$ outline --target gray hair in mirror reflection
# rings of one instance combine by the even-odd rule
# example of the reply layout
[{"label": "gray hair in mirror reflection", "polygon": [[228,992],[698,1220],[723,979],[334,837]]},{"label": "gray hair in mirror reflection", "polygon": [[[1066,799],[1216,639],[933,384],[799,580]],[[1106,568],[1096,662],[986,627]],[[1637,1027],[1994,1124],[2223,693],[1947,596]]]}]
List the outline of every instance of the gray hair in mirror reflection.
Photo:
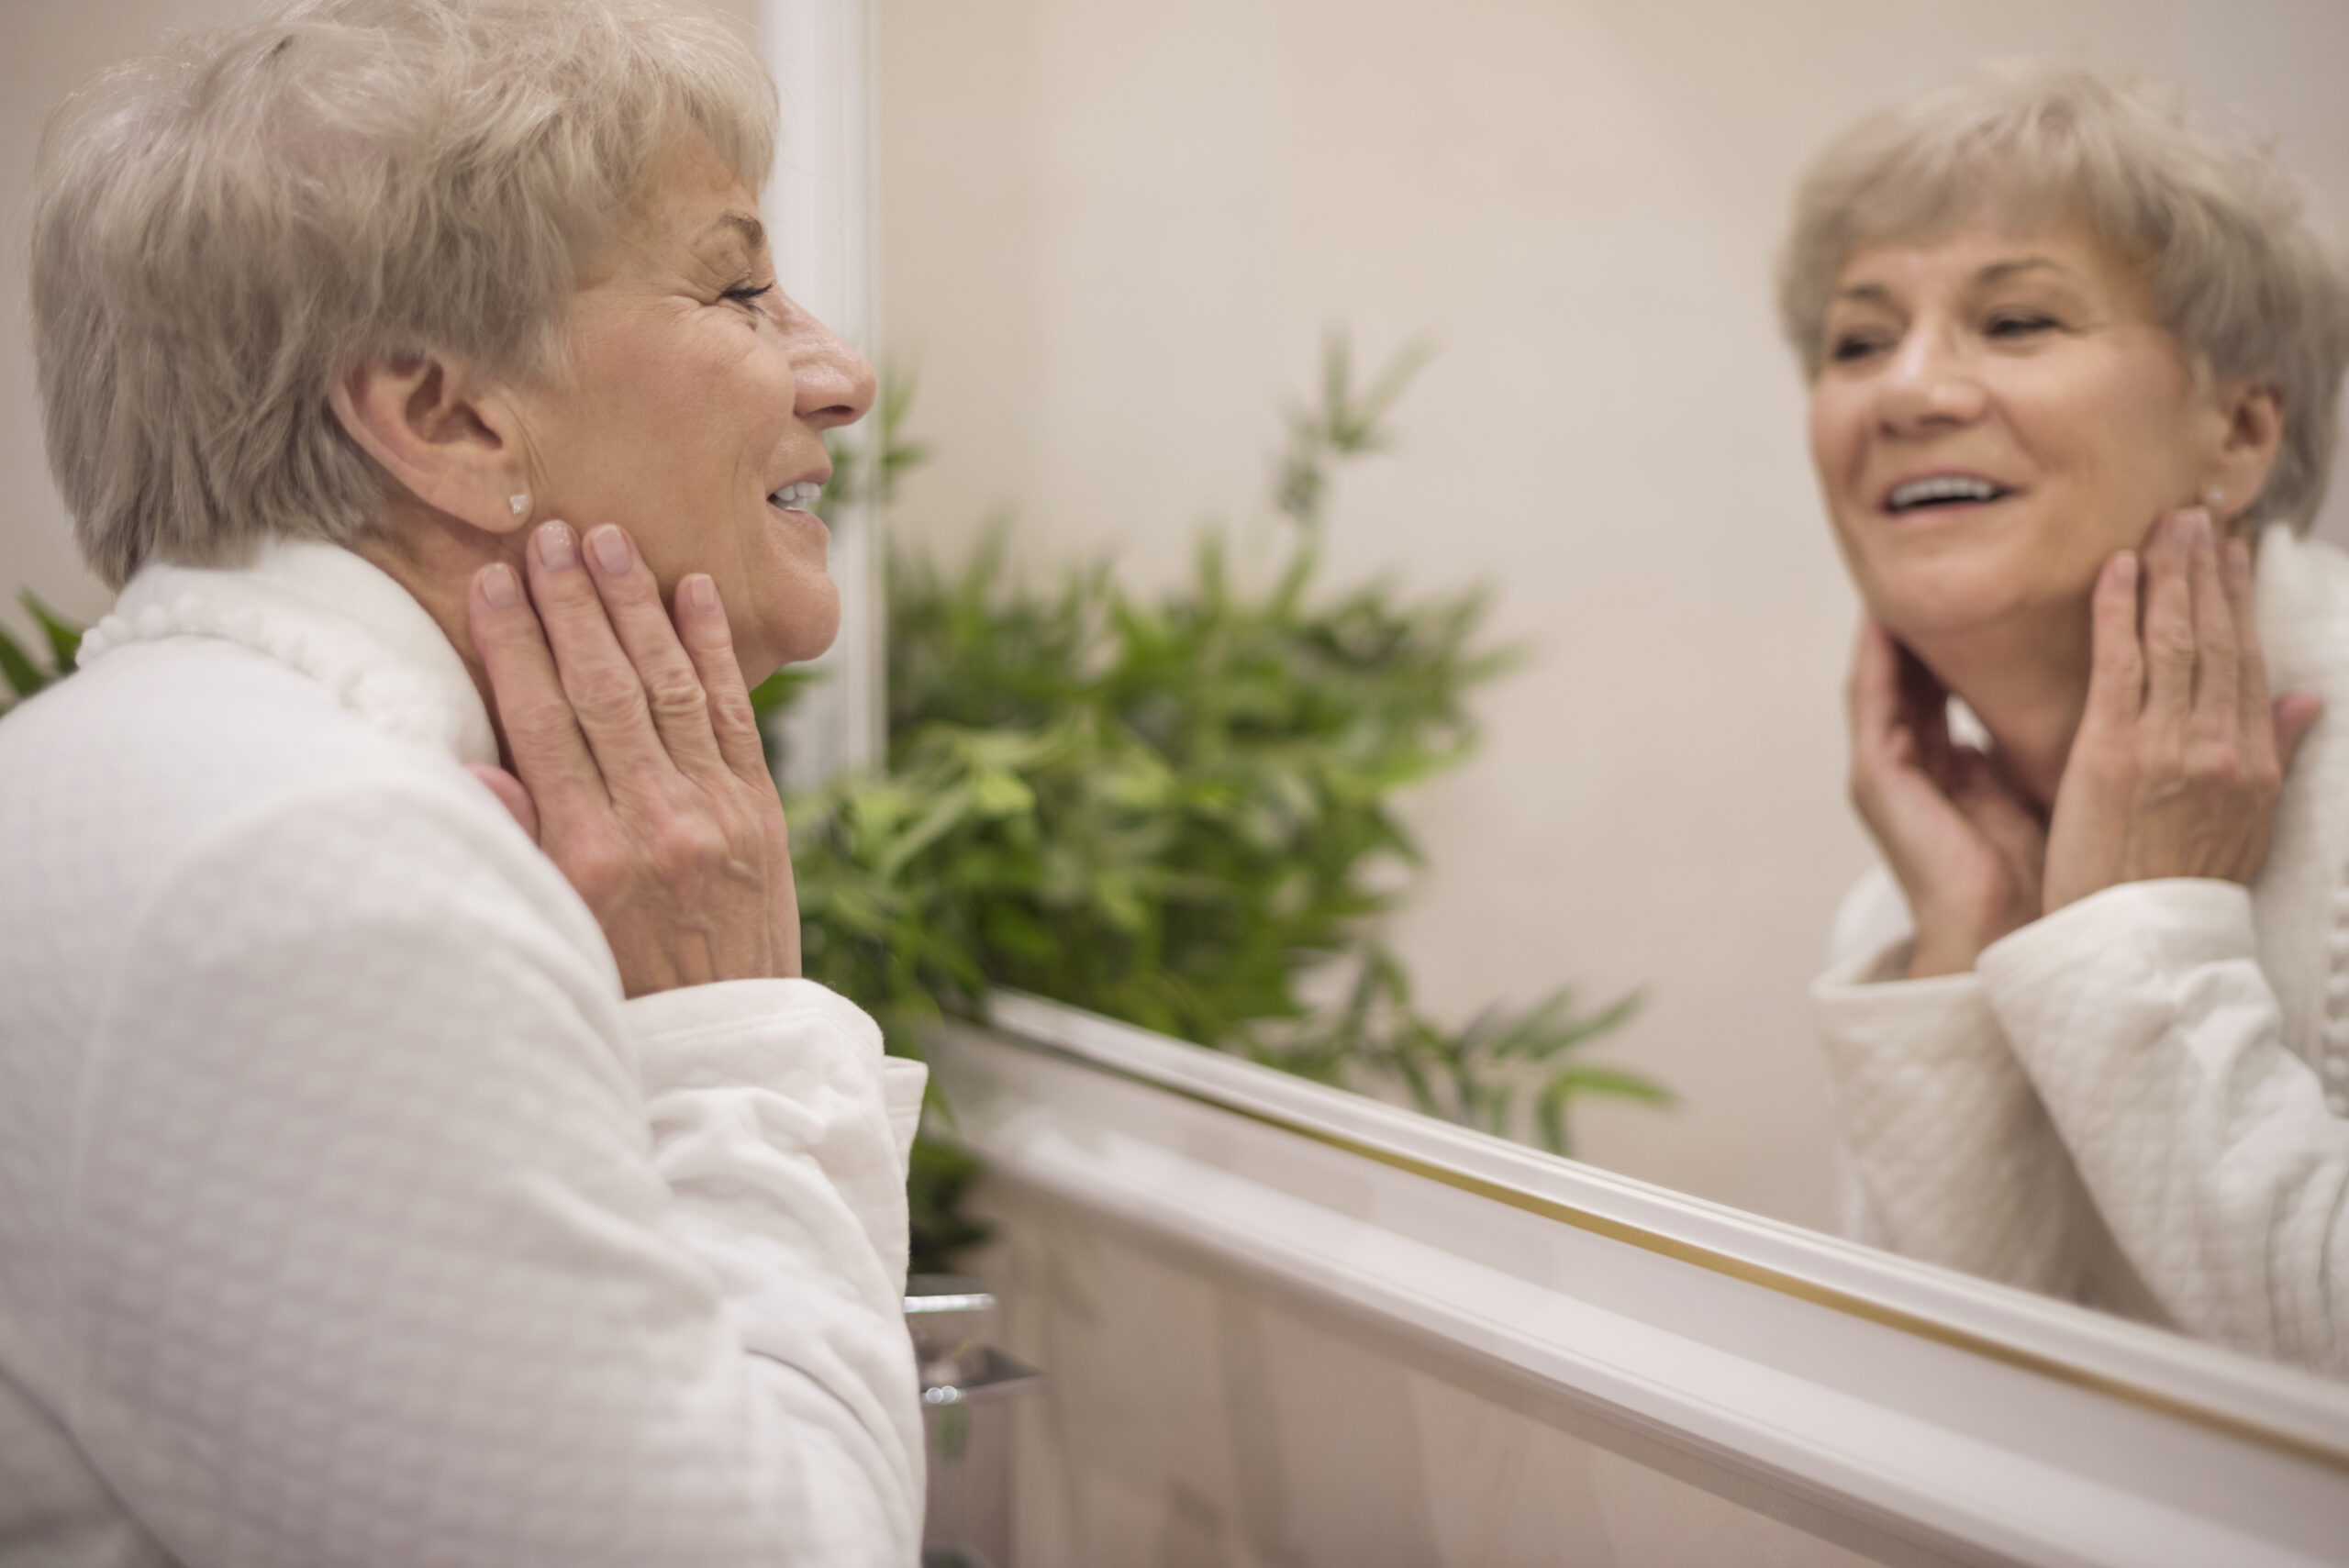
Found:
[{"label": "gray hair in mirror reflection", "polygon": [[1963,80],[1867,117],[1832,141],[1801,179],[1778,275],[1781,322],[1809,378],[1821,368],[1825,318],[1839,273],[1855,250],[1877,241],[1923,238],[1986,219],[2019,228],[2076,216],[2119,252],[2146,267],[2160,317],[2201,374],[2224,386],[2246,381],[2279,391],[2287,420],[2280,452],[2249,518],[2306,528],[2322,499],[2332,459],[2341,381],[2349,358],[2349,292],[2340,262],[2310,224],[2304,190],[2263,145],[2217,135],[2196,120],[2182,93],[2147,83],[2115,83],[2078,69],[2012,62],[1979,68]]},{"label": "gray hair in mirror reflection", "polygon": [[616,229],[665,139],[694,125],[753,191],[764,184],[778,114],[773,81],[749,46],[712,17],[652,0],[309,0],[239,27],[200,34],[106,72],[61,104],[45,132],[36,182],[31,253],[34,342],[50,461],[89,565],[116,587],[152,555],[191,564],[237,564],[269,536],[350,541],[379,513],[384,482],[336,422],[327,398],[333,380],[363,358],[458,352],[492,375],[524,378],[561,373],[564,318],[584,263]]}]

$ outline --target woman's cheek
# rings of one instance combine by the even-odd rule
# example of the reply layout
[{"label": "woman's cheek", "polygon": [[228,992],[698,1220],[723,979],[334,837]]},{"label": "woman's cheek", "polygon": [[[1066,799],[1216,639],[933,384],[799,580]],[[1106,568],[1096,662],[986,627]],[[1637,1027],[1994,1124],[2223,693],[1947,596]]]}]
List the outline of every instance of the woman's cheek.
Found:
[{"label": "woman's cheek", "polygon": [[1861,444],[1859,427],[1865,412],[1865,400],[1854,388],[1831,381],[1820,384],[1811,398],[1809,433],[1814,466],[1823,490],[1848,505],[1856,487]]}]

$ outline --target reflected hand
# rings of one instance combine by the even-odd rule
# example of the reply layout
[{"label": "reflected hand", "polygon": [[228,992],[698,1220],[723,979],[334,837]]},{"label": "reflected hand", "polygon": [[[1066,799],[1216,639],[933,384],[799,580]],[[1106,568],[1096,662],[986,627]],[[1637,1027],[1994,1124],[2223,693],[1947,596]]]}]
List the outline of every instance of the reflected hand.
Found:
[{"label": "reflected hand", "polygon": [[488,673],[512,770],[475,768],[582,895],[603,929],[629,997],[713,981],[798,974],[801,945],[786,828],[715,584],[699,574],[679,582],[674,622],[652,575],[625,531],[605,526],[580,541],[566,525],[550,522],[536,530],[528,550],[528,596],[509,568],[495,564],[475,574],[469,602],[472,635]]},{"label": "reflected hand", "polygon": [[2046,837],[2036,814],[1982,751],[1953,742],[1947,728],[1947,688],[1879,623],[1868,617],[1862,625],[1846,695],[1853,740],[1850,796],[1907,898],[1916,925],[1909,978],[1968,972],[1983,948],[2039,916]]},{"label": "reflected hand", "polygon": [[[2049,913],[2118,883],[2167,877],[2206,877],[2249,884],[2266,861],[2282,778],[2323,706],[2313,694],[2289,693],[2271,702],[2256,632],[2250,554],[2242,539],[2216,542],[2209,516],[2198,509],[2165,517],[2142,553],[2123,551],[2109,560],[2093,590],[2093,666],[2087,708],[2057,791],[2050,827],[2043,907]],[[2140,576],[2143,582],[2142,635],[2139,628]]]}]

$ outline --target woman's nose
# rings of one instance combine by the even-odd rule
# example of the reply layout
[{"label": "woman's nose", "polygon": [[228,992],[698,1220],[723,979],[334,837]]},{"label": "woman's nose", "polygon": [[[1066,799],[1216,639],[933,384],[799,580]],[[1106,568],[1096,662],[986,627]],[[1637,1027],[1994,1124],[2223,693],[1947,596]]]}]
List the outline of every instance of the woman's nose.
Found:
[{"label": "woman's nose", "polygon": [[876,396],[876,376],[865,358],[813,317],[799,311],[791,352],[795,389],[795,410],[801,418],[819,428],[831,428],[854,423],[871,410]]},{"label": "woman's nose", "polygon": [[1939,425],[1963,425],[1981,416],[1987,396],[1976,368],[1960,349],[1939,333],[1915,329],[1898,346],[1879,383],[1878,413],[1887,429],[1897,431],[1921,430]]}]

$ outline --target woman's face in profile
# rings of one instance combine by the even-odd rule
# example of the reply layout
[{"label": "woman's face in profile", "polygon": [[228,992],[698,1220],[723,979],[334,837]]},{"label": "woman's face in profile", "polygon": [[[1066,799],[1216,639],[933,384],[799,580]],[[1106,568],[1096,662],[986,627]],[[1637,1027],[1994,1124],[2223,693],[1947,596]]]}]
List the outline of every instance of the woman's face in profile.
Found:
[{"label": "woman's face in profile", "polygon": [[746,678],[754,683],[785,662],[813,657],[830,644],[839,622],[838,593],[826,573],[828,529],[807,508],[829,470],[821,432],[862,417],[874,398],[873,374],[863,360],[780,293],[751,194],[697,131],[682,135],[652,166],[645,190],[619,230],[591,263],[571,312],[568,371],[517,395],[536,492],[535,514],[587,528],[614,522],[632,534],[665,592],[690,572],[707,572],[718,584]]},{"label": "woman's face in profile", "polygon": [[2085,597],[2101,562],[2116,550],[2140,545],[2160,513],[2201,500],[2197,484],[2224,433],[2225,418],[2202,391],[2176,339],[2155,318],[2143,276],[2078,222],[2019,233],[1984,222],[1932,238],[1879,243],[1854,253],[1842,272],[1827,319],[1822,367],[1811,388],[1809,431],[1814,462],[1842,551],[1869,609],[1898,637],[1963,632],[2031,607]]}]

